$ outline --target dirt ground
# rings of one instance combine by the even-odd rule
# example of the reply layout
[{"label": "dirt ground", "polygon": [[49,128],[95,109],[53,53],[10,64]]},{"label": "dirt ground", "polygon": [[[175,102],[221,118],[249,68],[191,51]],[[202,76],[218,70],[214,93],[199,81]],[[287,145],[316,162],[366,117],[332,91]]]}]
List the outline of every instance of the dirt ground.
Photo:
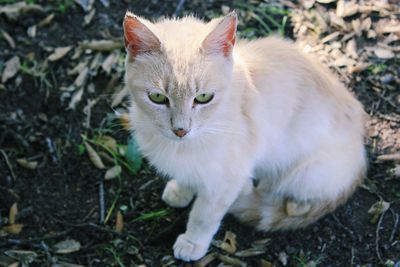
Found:
[{"label": "dirt ground", "polygon": [[[397,1],[353,1],[354,6],[344,5],[341,0],[293,1],[152,1],[26,1],[36,6],[2,0],[0,4],[0,72],[2,79],[0,86],[0,266],[260,266],[400,266],[400,233],[399,229],[400,193],[400,128],[400,40],[400,7]],[[129,137],[114,114],[126,111],[127,100],[119,101],[113,93],[121,92],[123,72],[122,22],[126,9],[150,18],[193,13],[207,20],[236,8],[240,18],[239,35],[248,38],[264,36],[272,32],[296,40],[309,52],[314,53],[335,72],[364,105],[369,116],[367,143],[370,165],[365,183],[344,206],[305,229],[287,232],[261,233],[240,224],[228,215],[214,240],[223,240],[227,230],[236,234],[237,252],[231,254],[215,245],[211,246],[209,253],[212,262],[208,265],[185,263],[175,260],[172,255],[172,245],[178,234],[184,231],[188,210],[170,209],[159,199],[165,182],[145,161],[138,170],[124,166]],[[97,151],[107,168],[97,168],[88,156],[87,142]],[[122,165],[120,172],[109,179],[103,179],[107,169]],[[99,143],[105,135],[117,151],[112,153]],[[107,40],[108,44],[102,46],[92,40]]]}]

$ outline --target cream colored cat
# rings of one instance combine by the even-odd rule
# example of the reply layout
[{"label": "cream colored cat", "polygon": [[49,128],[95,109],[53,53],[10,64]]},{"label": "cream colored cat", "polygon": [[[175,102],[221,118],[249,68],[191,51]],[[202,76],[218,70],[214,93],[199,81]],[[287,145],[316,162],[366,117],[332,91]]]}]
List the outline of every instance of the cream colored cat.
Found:
[{"label": "cream colored cat", "polygon": [[[125,44],[127,49],[125,82],[131,93],[132,103],[130,114],[136,138],[141,150],[158,171],[171,178],[161,198],[172,207],[185,207],[195,198],[185,233],[178,237],[173,248],[175,257],[187,261],[200,259],[204,255],[225,214],[230,211],[242,221],[251,223],[261,230],[265,231],[301,227],[313,222],[345,201],[361,181],[366,165],[363,137],[364,112],[359,102],[323,67],[299,52],[292,43],[276,38],[265,38],[252,41],[236,40],[237,19],[235,12],[207,23],[192,17],[185,17],[181,19],[167,19],[152,23],[127,12],[124,22]],[[252,178],[257,180],[257,186],[253,186]]]}]

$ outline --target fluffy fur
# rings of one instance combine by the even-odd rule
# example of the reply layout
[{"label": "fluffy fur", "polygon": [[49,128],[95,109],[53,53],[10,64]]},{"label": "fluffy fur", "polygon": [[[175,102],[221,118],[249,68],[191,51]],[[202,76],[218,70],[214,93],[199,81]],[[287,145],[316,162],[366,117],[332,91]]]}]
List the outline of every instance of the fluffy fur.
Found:
[{"label": "fluffy fur", "polygon": [[[294,44],[277,38],[265,38],[252,41],[236,40],[236,17],[234,13],[207,23],[192,17],[185,17],[181,19],[167,19],[152,23],[128,12],[124,21],[125,41],[127,50],[125,82],[132,95],[132,102],[130,114],[133,126],[133,133],[143,153],[157,170],[172,179],[166,186],[162,199],[172,206],[185,207],[195,197],[185,233],[179,236],[174,246],[174,256],[184,260],[196,260],[204,255],[225,214],[229,211],[242,221],[248,222],[265,231],[301,227],[313,222],[345,201],[361,181],[366,165],[363,137],[364,113],[362,106],[327,70],[312,59],[298,51]],[[152,92],[168,96],[168,104],[154,104],[148,97]],[[208,104],[196,104],[193,98],[202,93],[211,93],[215,96]],[[184,129],[188,133],[182,138],[175,135],[173,129]],[[252,179],[256,179],[259,183],[254,188]]]}]

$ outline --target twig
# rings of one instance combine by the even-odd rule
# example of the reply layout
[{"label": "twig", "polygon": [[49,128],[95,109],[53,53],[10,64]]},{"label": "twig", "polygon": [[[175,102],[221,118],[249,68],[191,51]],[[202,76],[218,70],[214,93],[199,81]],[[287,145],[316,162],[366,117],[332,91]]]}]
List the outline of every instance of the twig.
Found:
[{"label": "twig", "polygon": [[391,234],[389,241],[392,242],[393,242],[393,241],[395,237],[395,235],[399,221],[399,216],[396,212],[394,215],[395,220],[393,228]]},{"label": "twig", "polygon": [[6,164],[10,171],[12,177],[15,182],[16,178],[16,177],[11,164],[10,163],[7,155],[3,149],[0,149],[0,151],[2,154],[5,160]]},{"label": "twig", "polygon": [[48,137],[46,137],[46,142],[54,164],[57,164],[58,160],[58,158],[56,152],[55,146],[52,140]]},{"label": "twig", "polygon": [[400,153],[393,153],[391,154],[387,154],[381,155],[377,157],[377,161],[400,161]]},{"label": "twig", "polygon": [[173,15],[176,16],[178,16],[185,2],[185,0],[179,0],[178,4]]},{"label": "twig", "polygon": [[104,182],[102,178],[99,184],[99,204],[100,216],[99,223],[102,224],[104,223],[105,217],[105,205],[104,188]]},{"label": "twig", "polygon": [[379,233],[380,229],[382,221],[383,221],[384,216],[386,212],[386,211],[382,213],[378,222],[376,230],[376,235],[375,244],[376,254],[381,264],[382,263],[383,265],[383,260],[380,253],[379,248],[379,238],[380,240]]}]

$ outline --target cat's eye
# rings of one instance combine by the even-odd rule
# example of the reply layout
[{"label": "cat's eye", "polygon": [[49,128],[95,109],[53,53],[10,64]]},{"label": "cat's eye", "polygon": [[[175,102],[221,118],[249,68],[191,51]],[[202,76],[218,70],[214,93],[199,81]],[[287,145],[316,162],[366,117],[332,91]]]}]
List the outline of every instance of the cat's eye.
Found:
[{"label": "cat's eye", "polygon": [[149,95],[149,99],[153,102],[157,104],[167,104],[168,102],[168,98],[164,95],[157,93],[150,93]]},{"label": "cat's eye", "polygon": [[194,102],[198,104],[204,104],[208,103],[213,99],[214,95],[215,94],[209,93],[204,93],[202,94],[201,94],[195,97]]}]

